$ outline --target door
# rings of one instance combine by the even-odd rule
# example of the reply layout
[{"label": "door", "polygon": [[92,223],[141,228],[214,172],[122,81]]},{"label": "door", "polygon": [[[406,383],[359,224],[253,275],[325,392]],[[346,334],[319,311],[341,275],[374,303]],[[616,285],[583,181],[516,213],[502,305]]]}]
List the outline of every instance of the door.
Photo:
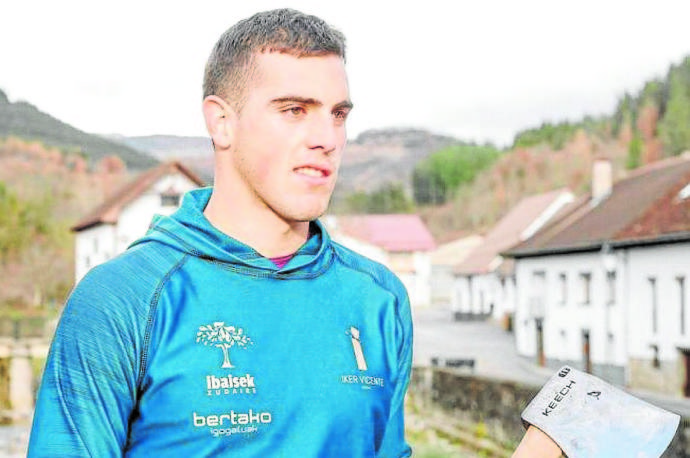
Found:
[{"label": "door", "polygon": [[584,371],[588,373],[592,373],[591,351],[590,346],[590,334],[589,330],[582,330],[582,350],[584,367]]},{"label": "door", "polygon": [[683,393],[685,397],[690,397],[690,349],[681,349],[682,360],[685,371],[683,386]]},{"label": "door", "polygon": [[536,333],[537,333],[536,337],[537,347],[537,364],[541,367],[545,367],[544,341],[543,334],[543,319],[536,319]]}]

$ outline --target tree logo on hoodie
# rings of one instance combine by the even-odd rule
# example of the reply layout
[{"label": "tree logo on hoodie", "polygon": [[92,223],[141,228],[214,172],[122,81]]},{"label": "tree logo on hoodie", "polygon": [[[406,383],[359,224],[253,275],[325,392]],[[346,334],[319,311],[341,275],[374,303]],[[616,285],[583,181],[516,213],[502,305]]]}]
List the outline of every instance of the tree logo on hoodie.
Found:
[{"label": "tree logo on hoodie", "polygon": [[226,326],[224,322],[214,322],[213,324],[200,326],[196,336],[196,343],[202,343],[206,346],[214,346],[222,350],[223,356],[223,361],[222,368],[234,368],[230,360],[229,349],[235,346],[246,349],[247,346],[253,344],[251,338],[245,334],[243,328],[238,328],[234,326]]}]

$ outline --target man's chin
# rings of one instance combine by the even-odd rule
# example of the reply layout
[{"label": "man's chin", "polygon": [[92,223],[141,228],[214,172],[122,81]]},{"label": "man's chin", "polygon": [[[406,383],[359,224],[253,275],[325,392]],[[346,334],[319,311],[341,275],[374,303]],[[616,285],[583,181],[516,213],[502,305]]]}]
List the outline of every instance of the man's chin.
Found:
[{"label": "man's chin", "polygon": [[294,213],[292,219],[296,222],[310,222],[315,220],[325,214],[328,207],[327,205],[320,205],[320,206],[303,209]]}]

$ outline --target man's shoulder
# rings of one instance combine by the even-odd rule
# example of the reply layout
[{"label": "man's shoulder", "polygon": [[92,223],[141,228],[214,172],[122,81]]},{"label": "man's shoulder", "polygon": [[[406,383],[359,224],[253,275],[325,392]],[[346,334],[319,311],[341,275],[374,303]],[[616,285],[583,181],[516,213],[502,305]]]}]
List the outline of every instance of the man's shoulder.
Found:
[{"label": "man's shoulder", "polygon": [[155,291],[183,261],[185,257],[184,253],[174,250],[163,248],[158,244],[152,243],[147,243],[132,247],[119,255],[103,263],[92,268],[79,282],[75,288],[75,293],[92,295],[97,294],[106,297],[145,297]]},{"label": "man's shoulder", "polygon": [[343,265],[355,271],[370,277],[379,285],[397,294],[402,294],[406,291],[400,279],[387,267],[381,263],[363,255],[355,251],[336,242],[332,242],[334,249],[339,260]]}]

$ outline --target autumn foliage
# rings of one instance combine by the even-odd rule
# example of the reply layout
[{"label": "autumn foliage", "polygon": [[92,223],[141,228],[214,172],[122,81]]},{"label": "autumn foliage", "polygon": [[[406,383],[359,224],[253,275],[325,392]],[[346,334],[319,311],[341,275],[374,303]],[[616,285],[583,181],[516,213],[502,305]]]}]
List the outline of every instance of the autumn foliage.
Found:
[{"label": "autumn foliage", "polygon": [[0,312],[7,303],[15,307],[40,306],[50,302],[61,303],[72,285],[74,258],[74,239],[69,228],[89,210],[104,199],[108,191],[121,184],[127,177],[127,170],[118,158],[103,158],[94,170],[89,170],[85,159],[79,155],[65,153],[55,148],[47,147],[37,142],[29,142],[11,137],[0,141]]}]

